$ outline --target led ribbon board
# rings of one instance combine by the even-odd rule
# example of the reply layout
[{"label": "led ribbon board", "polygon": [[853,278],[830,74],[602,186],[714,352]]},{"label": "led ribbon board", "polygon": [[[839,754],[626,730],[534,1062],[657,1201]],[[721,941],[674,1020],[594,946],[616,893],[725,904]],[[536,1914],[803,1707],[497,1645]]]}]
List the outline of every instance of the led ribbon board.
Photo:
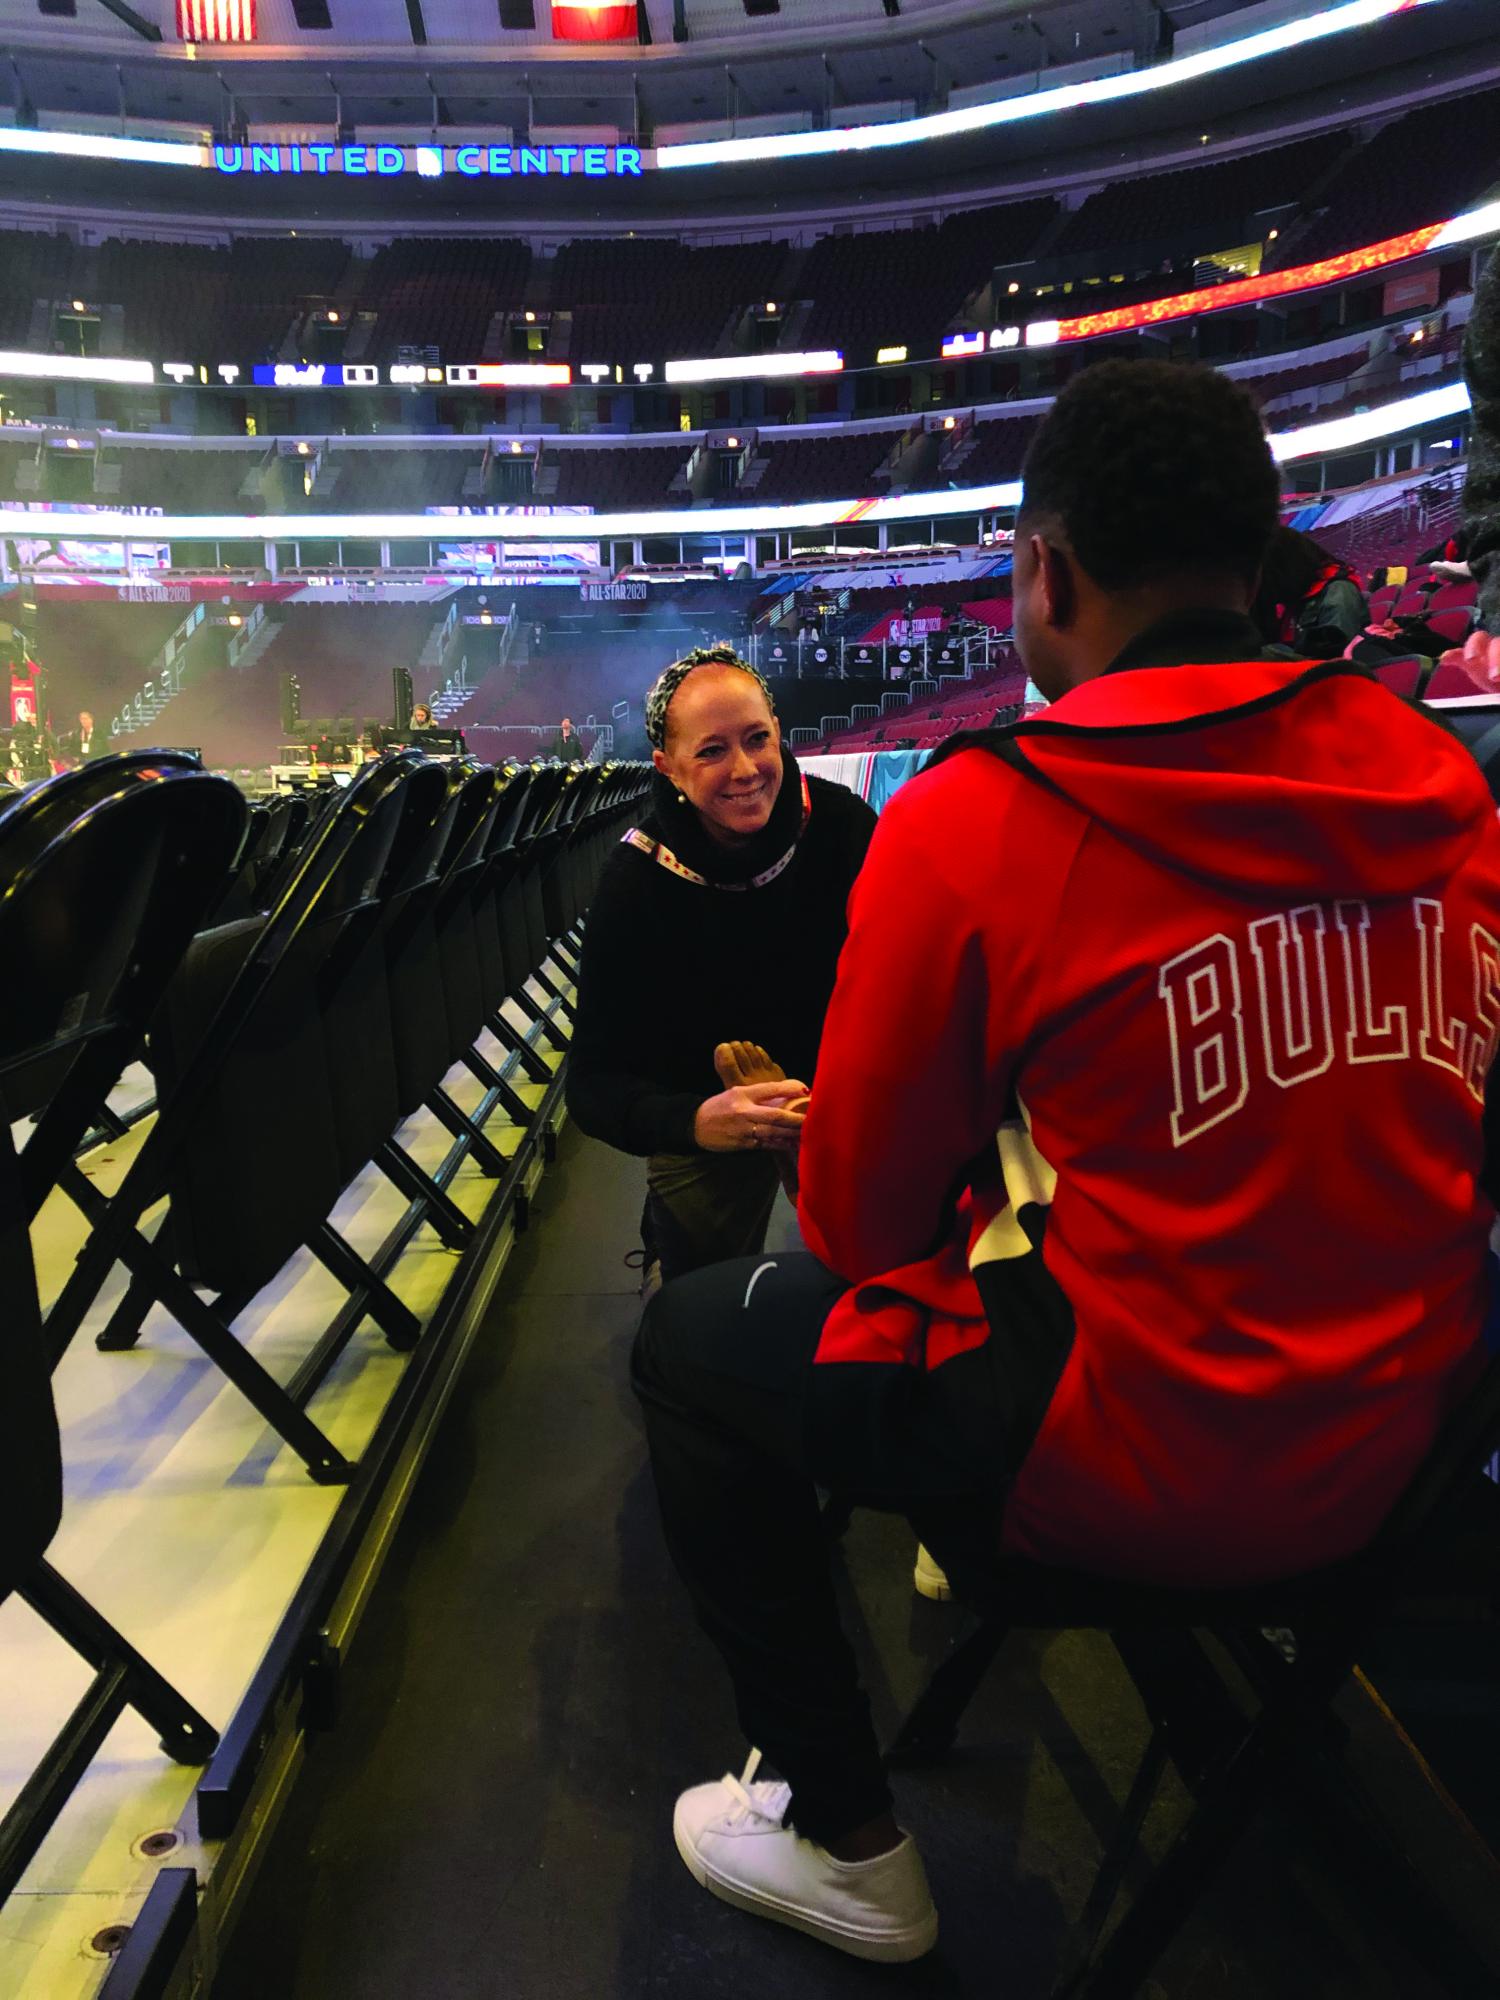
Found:
[{"label": "led ribbon board", "polygon": [[656,164],[666,169],[794,159],[880,149],[968,135],[1087,106],[1114,103],[1183,84],[1290,51],[1337,34],[1365,28],[1420,5],[1440,4],[1440,0],[1344,0],[1344,4],[1331,6],[1255,34],[1149,68],[905,120],[820,131],[668,145],[657,149]]},{"label": "led ribbon board", "polygon": [[1170,321],[1275,298],[1336,283],[1412,258],[1438,246],[1445,233],[1444,224],[1432,224],[1396,237],[1315,262],[1127,306],[1065,319],[1033,322],[1024,328],[1025,344],[1030,347],[1071,342],[1150,327]]},{"label": "led ribbon board", "polygon": [[1324,287],[1437,250],[1442,250],[1500,233],[1500,200],[1442,223],[1437,223],[1345,253],[1311,263],[1131,305],[1063,319],[1033,321],[1023,326],[957,332],[944,338],[940,352],[944,360],[964,359],[1020,345],[1039,347],[1137,330],[1175,320]]},{"label": "led ribbon board", "polygon": [[[591,542],[614,537],[740,533],[954,517],[1015,508],[1021,499],[1021,482],[1010,481],[969,488],[862,499],[689,510],[673,509],[570,515],[569,525]],[[346,539],[454,541],[492,536],[506,540],[557,540],[557,517],[497,511],[448,513],[309,515],[152,515],[151,532],[154,540],[333,541]],[[1466,385],[1454,383],[1366,411],[1271,436],[1269,443],[1279,462],[1335,453],[1431,423],[1461,416],[1470,406]],[[141,516],[117,510],[76,511],[65,508],[0,505],[0,537],[70,534],[76,540],[139,540]]]}]

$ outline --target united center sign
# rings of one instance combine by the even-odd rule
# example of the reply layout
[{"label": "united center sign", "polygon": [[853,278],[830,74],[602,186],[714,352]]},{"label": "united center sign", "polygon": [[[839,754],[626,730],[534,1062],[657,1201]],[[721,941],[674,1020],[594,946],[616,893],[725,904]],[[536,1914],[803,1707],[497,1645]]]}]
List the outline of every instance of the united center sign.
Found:
[{"label": "united center sign", "polygon": [[214,145],[213,166],[224,175],[324,175],[331,174],[392,176],[413,172],[424,178],[440,178],[451,172],[466,177],[600,177],[641,176],[644,152],[637,146],[567,145],[522,146],[469,144],[451,148],[437,145],[299,143]]}]

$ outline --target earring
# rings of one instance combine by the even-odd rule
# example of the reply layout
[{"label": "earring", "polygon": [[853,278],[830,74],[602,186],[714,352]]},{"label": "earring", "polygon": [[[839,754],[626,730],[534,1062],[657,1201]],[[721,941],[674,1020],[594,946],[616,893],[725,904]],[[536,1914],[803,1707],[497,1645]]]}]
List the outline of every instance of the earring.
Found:
[{"label": "earring", "polygon": [[677,803],[680,805],[686,805],[688,801],[685,794],[678,790],[677,797]]}]

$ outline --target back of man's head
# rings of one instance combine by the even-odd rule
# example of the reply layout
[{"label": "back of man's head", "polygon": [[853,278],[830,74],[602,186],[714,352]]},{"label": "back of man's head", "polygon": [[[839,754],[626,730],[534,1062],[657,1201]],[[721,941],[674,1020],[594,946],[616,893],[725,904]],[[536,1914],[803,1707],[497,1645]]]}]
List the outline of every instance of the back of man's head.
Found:
[{"label": "back of man's head", "polygon": [[1127,590],[1168,576],[1233,574],[1252,587],[1278,520],[1279,482],[1257,408],[1243,388],[1210,368],[1172,363],[1111,361],[1091,366],[1060,393],[1030,447],[1023,472],[1022,523],[1048,518],[1057,523],[1086,573],[1104,590]]},{"label": "back of man's head", "polygon": [[1102,668],[1133,633],[1175,607],[1247,608],[1279,515],[1279,480],[1256,405],[1239,385],[1208,368],[1159,362],[1113,361],[1091,366],[1064,389],[1041,425],[1026,458],[1016,536],[1016,635],[1028,668],[1051,698]]}]

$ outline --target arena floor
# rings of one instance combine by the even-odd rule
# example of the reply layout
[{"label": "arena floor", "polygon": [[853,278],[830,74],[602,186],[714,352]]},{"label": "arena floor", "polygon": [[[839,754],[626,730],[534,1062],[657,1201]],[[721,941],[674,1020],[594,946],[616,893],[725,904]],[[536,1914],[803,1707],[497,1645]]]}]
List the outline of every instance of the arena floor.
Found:
[{"label": "arena floor", "polygon": [[[966,1754],[939,1770],[901,1775],[900,1812],[922,1845],[943,1919],[939,1951],[914,1968],[868,1967],[717,1903],[693,1884],[674,1851],[669,1822],[675,1792],[743,1759],[726,1685],[691,1619],[662,1547],[626,1361],[638,1305],[623,1255],[635,1239],[639,1170],[569,1129],[536,1203],[537,1226],[519,1246],[399,1532],[348,1667],[340,1727],[312,1750],[226,1952],[214,2000],[479,2000],[706,2000],[749,1991],[828,2000],[879,1993],[1042,1997],[1144,1737],[1143,1717],[1105,1639],[1083,1634],[1017,1636],[970,1713]],[[1156,2000],[1424,2000],[1445,1990],[1419,1966],[1353,1849],[1335,1873],[1326,1826],[1294,1813],[1262,1820],[1156,1973]],[[862,1513],[844,1543],[848,1606],[882,1729],[889,1730],[949,1637],[956,1613],[914,1597],[905,1526]],[[1362,1695],[1348,1713],[1352,1755],[1409,1806],[1407,1754]],[[1150,1829],[1154,1844],[1170,1833],[1183,1799],[1169,1793]],[[1401,1816],[1410,1843],[1427,1840],[1430,1824],[1416,1807]],[[782,1208],[773,1227],[790,1242],[796,1225]]]}]

